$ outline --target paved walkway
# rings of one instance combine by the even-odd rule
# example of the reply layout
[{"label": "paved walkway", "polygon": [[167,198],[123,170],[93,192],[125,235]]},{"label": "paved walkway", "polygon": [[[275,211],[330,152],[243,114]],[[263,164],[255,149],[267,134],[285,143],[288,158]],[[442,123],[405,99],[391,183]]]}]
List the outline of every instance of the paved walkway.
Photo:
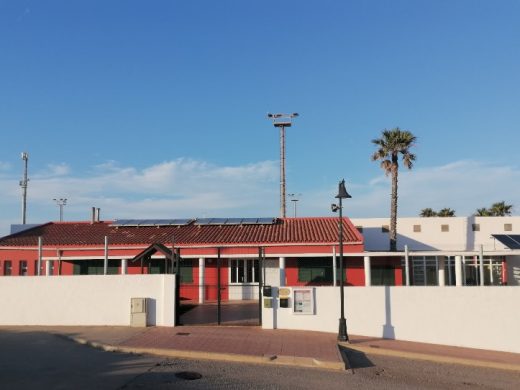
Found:
[{"label": "paved walkway", "polygon": [[520,372],[520,354],[401,341],[350,335],[350,344],[343,344],[339,348],[335,334],[318,332],[285,330],[263,330],[259,327],[197,326],[183,326],[174,328],[160,327],[139,328],[125,327],[0,327],[0,331],[13,331],[17,332],[34,331],[52,332],[92,346],[109,350],[138,353],[150,353],[163,356],[198,359],[210,359],[257,363],[291,365],[332,369],[342,369],[349,368],[347,358],[350,353],[377,354],[452,364],[462,364],[511,370]]}]

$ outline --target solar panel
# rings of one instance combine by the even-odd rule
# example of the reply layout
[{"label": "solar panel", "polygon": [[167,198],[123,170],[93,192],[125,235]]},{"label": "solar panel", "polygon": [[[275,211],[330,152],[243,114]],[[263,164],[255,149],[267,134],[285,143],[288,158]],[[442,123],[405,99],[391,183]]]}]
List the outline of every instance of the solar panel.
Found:
[{"label": "solar panel", "polygon": [[258,218],[243,218],[241,222],[243,224],[257,224],[258,220]]},{"label": "solar panel", "polygon": [[183,226],[188,224],[194,220],[192,219],[118,219],[113,222],[110,226],[130,226],[134,227],[143,226]]},{"label": "solar panel", "polygon": [[503,244],[510,249],[520,249],[520,235],[512,235],[496,234],[491,235]]},{"label": "solar panel", "polygon": [[226,222],[226,225],[238,225],[242,224],[243,218],[228,218]]},{"label": "solar panel", "polygon": [[270,225],[276,223],[276,218],[201,218],[195,220],[195,225]]},{"label": "solar panel", "polygon": [[258,218],[258,220],[257,224],[265,224],[269,225],[270,224],[274,224],[275,222],[275,218]]}]

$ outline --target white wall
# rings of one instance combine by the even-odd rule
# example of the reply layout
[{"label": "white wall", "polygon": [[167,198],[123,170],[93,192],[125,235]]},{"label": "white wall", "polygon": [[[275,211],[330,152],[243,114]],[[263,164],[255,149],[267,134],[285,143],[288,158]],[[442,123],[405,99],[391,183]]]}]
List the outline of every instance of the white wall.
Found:
[{"label": "white wall", "polygon": [[[520,353],[520,316],[518,311],[520,298],[520,287],[418,287],[381,287],[345,287],[345,313],[349,334],[476,348]],[[292,308],[282,310],[276,303],[274,309],[263,309],[263,328],[313,330],[337,333],[340,309],[339,287],[315,287],[315,315],[297,315],[292,312]]]},{"label": "white wall", "polygon": [[[520,217],[508,217],[439,217],[423,218],[419,217],[405,218],[398,218],[397,222],[398,244],[398,249],[402,251],[407,244],[410,250],[451,250],[455,251],[478,250],[482,244],[485,251],[502,250],[506,248],[490,235],[495,234],[520,234]],[[389,218],[351,218],[353,225],[363,227],[363,235],[365,239],[365,249],[369,251],[385,251],[389,249],[389,239],[388,234],[381,231],[382,225],[389,225]],[[449,225],[449,232],[442,232],[440,227],[444,224]],[[504,224],[512,224],[512,231],[504,231]],[[421,225],[421,232],[414,232],[413,225]],[[480,230],[473,232],[472,224],[479,224]]]},{"label": "white wall", "polygon": [[115,275],[105,276],[84,276],[26,277],[3,277],[0,282],[0,325],[101,325],[124,326],[130,325],[130,301],[132,297],[147,297],[148,311],[147,321],[149,325],[174,326],[175,282],[173,275]]}]

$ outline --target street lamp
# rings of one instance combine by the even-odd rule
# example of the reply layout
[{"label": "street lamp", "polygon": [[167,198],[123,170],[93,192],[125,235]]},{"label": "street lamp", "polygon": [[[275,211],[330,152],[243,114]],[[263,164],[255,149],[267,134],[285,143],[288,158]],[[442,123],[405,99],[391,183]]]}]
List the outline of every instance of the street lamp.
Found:
[{"label": "street lamp", "polygon": [[64,198],[55,199],[57,198],[53,199],[59,207],[59,221],[62,222],[63,220],[63,207],[67,204],[67,200],[68,199]]},{"label": "street lamp", "polygon": [[278,113],[276,114],[268,113],[267,117],[272,120],[275,127],[280,128],[280,217],[285,218],[286,216],[286,186],[285,163],[285,128],[292,126],[292,119],[299,116],[299,113],[285,114]]},{"label": "street lamp", "polygon": [[333,203],[331,206],[332,211],[336,213],[339,209],[338,235],[340,258],[340,316],[339,323],[338,340],[347,342],[349,341],[347,331],[346,321],[344,313],[344,278],[343,249],[343,228],[342,205],[342,199],[352,198],[345,188],[345,180],[343,179],[339,184],[338,193],[335,198],[339,199],[339,206]]}]

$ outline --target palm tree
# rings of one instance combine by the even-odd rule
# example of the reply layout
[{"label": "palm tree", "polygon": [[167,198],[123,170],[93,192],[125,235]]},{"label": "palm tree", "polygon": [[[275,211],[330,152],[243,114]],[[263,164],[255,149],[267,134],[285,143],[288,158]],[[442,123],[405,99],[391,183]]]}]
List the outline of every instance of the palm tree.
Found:
[{"label": "palm tree", "polygon": [[509,216],[511,215],[513,206],[511,205],[506,205],[504,200],[493,204],[490,209],[490,211],[493,216]]},{"label": "palm tree", "polygon": [[433,217],[437,216],[437,212],[430,208],[424,208],[426,209],[422,209],[420,213],[420,217]]},{"label": "palm tree", "polygon": [[442,208],[437,214],[437,216],[442,217],[454,217],[455,215],[455,210],[454,210],[450,208]]},{"label": "palm tree", "polygon": [[397,200],[399,159],[399,155],[402,155],[402,162],[406,168],[411,169],[416,158],[415,154],[410,153],[409,149],[415,144],[416,138],[410,131],[402,130],[397,127],[391,130],[383,129],[381,138],[373,139],[372,143],[376,145],[378,149],[372,154],[372,161],[380,160],[382,168],[387,176],[391,175],[392,184],[391,201],[390,226],[390,251],[397,251]]},{"label": "palm tree", "polygon": [[481,208],[477,209],[477,210],[475,214],[477,216],[491,216],[491,212],[487,208],[483,207],[485,208]]},{"label": "palm tree", "polygon": [[493,204],[490,208],[478,208],[475,214],[477,216],[510,216],[512,213],[513,205],[511,205],[505,204],[505,201],[500,201],[502,202],[497,202]]}]

